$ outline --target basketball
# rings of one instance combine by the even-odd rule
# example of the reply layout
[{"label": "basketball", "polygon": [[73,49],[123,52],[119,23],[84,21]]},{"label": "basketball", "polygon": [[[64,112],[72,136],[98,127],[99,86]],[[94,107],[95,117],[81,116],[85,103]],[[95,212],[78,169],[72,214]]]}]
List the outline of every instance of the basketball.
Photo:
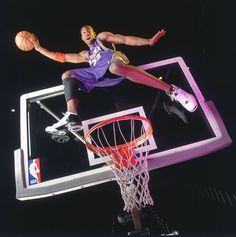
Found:
[{"label": "basketball", "polygon": [[32,33],[27,31],[21,31],[17,33],[15,37],[15,42],[18,48],[24,51],[29,51],[33,49],[34,47],[33,43],[29,40],[33,38],[36,40],[37,40],[36,36]]}]

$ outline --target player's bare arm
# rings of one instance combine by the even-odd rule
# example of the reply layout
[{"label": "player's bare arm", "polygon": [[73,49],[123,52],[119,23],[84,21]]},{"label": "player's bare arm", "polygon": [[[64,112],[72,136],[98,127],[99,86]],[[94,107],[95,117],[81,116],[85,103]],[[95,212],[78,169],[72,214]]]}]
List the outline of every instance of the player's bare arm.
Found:
[{"label": "player's bare arm", "polygon": [[157,43],[158,40],[165,35],[166,31],[162,29],[162,30],[157,32],[152,38],[144,38],[133,36],[126,36],[118,34],[114,34],[109,32],[100,32],[98,36],[102,41],[117,44],[123,44],[133,46],[143,46],[148,45],[152,46]]},{"label": "player's bare arm", "polygon": [[45,48],[40,45],[38,40],[31,39],[33,40],[31,41],[34,45],[35,50],[42,54],[43,55],[51,59],[62,63],[66,62],[73,63],[79,63],[88,62],[87,57],[87,52],[86,50],[82,51],[79,53],[66,53],[51,51]]},{"label": "player's bare arm", "polygon": [[87,50],[83,50],[85,51],[81,51],[80,53],[66,53],[65,56],[65,62],[74,63],[79,63],[88,62],[87,57],[88,50],[87,52]]},{"label": "player's bare arm", "polygon": [[167,32],[163,29],[159,31],[150,39],[150,41],[149,45],[152,46],[153,46],[158,42],[160,38],[164,36],[166,33]]}]

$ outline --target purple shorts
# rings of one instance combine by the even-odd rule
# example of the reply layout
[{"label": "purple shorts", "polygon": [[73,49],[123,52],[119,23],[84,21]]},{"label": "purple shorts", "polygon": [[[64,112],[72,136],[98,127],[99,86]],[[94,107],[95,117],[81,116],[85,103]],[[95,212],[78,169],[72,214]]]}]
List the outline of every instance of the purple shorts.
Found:
[{"label": "purple shorts", "polygon": [[122,77],[118,77],[118,76],[114,78],[110,77],[107,75],[108,69],[111,63],[117,60],[118,60],[125,64],[128,64],[128,60],[125,55],[124,55],[120,52],[115,52],[117,53],[112,53],[107,57],[102,58],[98,64],[96,66],[92,67],[75,69],[69,70],[70,73],[73,77],[74,78],[78,80],[78,88],[86,92],[90,92],[94,87],[108,87],[113,86],[119,83],[126,78]]}]

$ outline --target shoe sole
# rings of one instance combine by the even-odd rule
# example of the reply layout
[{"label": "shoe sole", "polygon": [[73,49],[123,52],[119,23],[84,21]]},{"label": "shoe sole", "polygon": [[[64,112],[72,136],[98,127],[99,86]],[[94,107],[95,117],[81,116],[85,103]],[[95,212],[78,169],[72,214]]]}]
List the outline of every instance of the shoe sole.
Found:
[{"label": "shoe sole", "polygon": [[83,129],[82,125],[77,125],[73,126],[69,125],[68,127],[68,131],[73,132],[79,132],[83,130]]},{"label": "shoe sole", "polygon": [[66,135],[66,131],[64,130],[50,131],[45,130],[45,132],[47,132],[49,134],[53,135],[62,136]]},{"label": "shoe sole", "polygon": [[198,105],[197,105],[191,110],[188,111],[193,112],[198,108]]}]

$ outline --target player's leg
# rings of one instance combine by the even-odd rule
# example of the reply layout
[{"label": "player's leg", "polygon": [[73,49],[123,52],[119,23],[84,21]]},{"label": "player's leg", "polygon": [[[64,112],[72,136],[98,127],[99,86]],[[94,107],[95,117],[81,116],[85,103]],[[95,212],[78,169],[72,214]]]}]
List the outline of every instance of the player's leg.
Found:
[{"label": "player's leg", "polygon": [[78,113],[78,97],[77,99],[78,93],[78,84],[76,79],[71,75],[69,71],[66,71],[62,76],[62,82],[64,86],[65,100],[66,100],[67,110],[63,117],[56,123],[55,123],[51,126],[46,127],[45,131],[49,133],[58,133],[58,131],[66,129],[71,129],[82,130],[81,122]]},{"label": "player's leg", "polygon": [[188,93],[174,85],[170,85],[160,80],[152,75],[141,69],[137,67],[125,64],[122,61],[118,60],[114,60],[112,64],[110,65],[109,69],[111,73],[121,76],[125,77],[130,80],[136,83],[142,84],[155,88],[160,89],[164,91],[169,95],[172,100],[176,100],[177,101],[186,109],[191,112],[195,111],[198,107],[197,102],[194,96]]},{"label": "player's leg", "polygon": [[75,114],[79,115],[78,114],[78,85],[77,81],[69,71],[66,71],[62,76],[62,83],[64,86],[64,91],[67,108],[67,112]]}]

